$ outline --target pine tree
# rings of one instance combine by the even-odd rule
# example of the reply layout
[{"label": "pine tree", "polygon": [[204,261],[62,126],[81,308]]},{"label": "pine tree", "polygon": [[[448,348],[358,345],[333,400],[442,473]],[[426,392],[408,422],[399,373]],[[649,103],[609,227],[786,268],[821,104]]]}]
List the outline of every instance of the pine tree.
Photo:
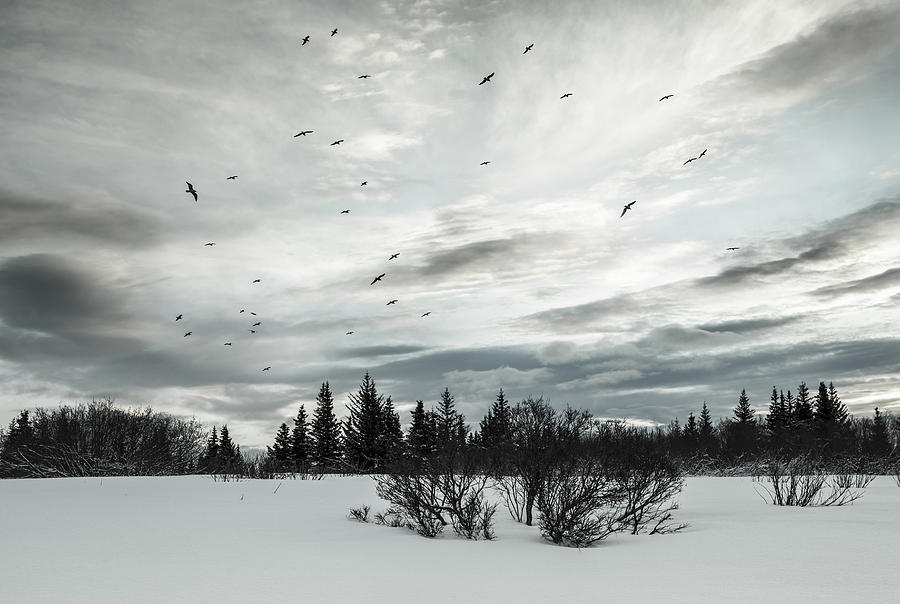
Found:
[{"label": "pine tree", "polygon": [[738,424],[746,425],[754,423],[754,418],[755,412],[749,404],[749,398],[746,393],[745,389],[742,389],[739,399],[738,404],[733,411],[734,419]]},{"label": "pine tree", "polygon": [[758,437],[758,430],[755,418],[755,411],[750,405],[750,400],[746,393],[745,389],[742,389],[737,406],[733,410],[734,419],[727,428],[730,436],[729,443],[732,453],[738,455],[756,450]]},{"label": "pine tree", "polygon": [[383,413],[383,397],[378,394],[375,383],[367,372],[357,393],[350,394],[350,401],[347,407],[349,415],[344,424],[344,447],[348,463],[359,472],[371,472],[383,469],[386,455],[382,433],[384,428]]},{"label": "pine tree", "polygon": [[322,472],[337,469],[341,455],[341,427],[334,413],[333,398],[328,381],[322,383],[316,400],[317,402],[310,429],[311,453],[311,460],[318,471]]},{"label": "pine tree", "polygon": [[395,410],[390,394],[385,400],[382,410],[382,435],[383,443],[382,447],[386,460],[396,459],[402,454],[404,445],[403,433],[401,427],[399,414]]},{"label": "pine tree", "polygon": [[467,431],[464,416],[456,411],[454,398],[446,387],[441,396],[436,411],[438,435],[438,440],[437,444],[439,448],[450,448],[457,449],[465,445]]},{"label": "pine tree", "polygon": [[815,401],[813,416],[816,426],[816,431],[819,441],[819,446],[826,452],[841,452],[848,444],[849,433],[848,435],[849,419],[847,409],[841,401],[832,382],[826,387],[824,382],[820,382]]},{"label": "pine tree", "polygon": [[813,408],[809,393],[809,390],[805,382],[801,382],[798,388],[796,402],[795,402],[793,415],[794,423],[800,425],[809,425],[813,419]]},{"label": "pine tree", "polygon": [[701,448],[704,452],[709,453],[714,447],[714,429],[711,417],[711,414],[705,401],[702,406],[698,428],[699,434],[699,440]]},{"label": "pine tree", "polygon": [[307,416],[304,405],[301,404],[294,422],[294,426],[291,432],[289,458],[294,471],[299,472],[306,471],[309,453]]},{"label": "pine tree", "polygon": [[871,455],[884,456],[890,454],[892,447],[887,423],[884,416],[876,406],[874,414],[871,433],[867,444],[867,448]]},{"label": "pine tree", "polygon": [[221,430],[217,455],[219,470],[232,473],[239,471],[240,461],[236,448],[230,436],[227,425],[223,425]]},{"label": "pine tree", "polygon": [[507,446],[511,439],[511,409],[501,388],[494,403],[480,423],[481,443],[485,448],[494,448]]},{"label": "pine tree", "polygon": [[199,464],[203,471],[209,472],[213,472],[217,469],[216,465],[218,460],[219,442],[217,430],[216,426],[214,425],[206,443],[206,448],[200,457]]},{"label": "pine tree", "polygon": [[434,447],[431,441],[427,421],[427,417],[422,400],[417,400],[416,405],[411,414],[411,422],[407,437],[407,448],[410,455],[415,461],[421,461],[430,458],[434,453]]},{"label": "pine tree", "polygon": [[287,424],[283,422],[276,432],[273,445],[267,448],[268,455],[272,468],[276,472],[286,472],[289,468],[290,464],[291,446],[291,435],[290,430]]}]

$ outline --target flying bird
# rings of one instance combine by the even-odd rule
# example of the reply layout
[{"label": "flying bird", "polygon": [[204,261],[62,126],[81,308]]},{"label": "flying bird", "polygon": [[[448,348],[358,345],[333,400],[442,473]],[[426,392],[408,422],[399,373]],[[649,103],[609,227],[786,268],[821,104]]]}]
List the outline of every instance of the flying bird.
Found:
[{"label": "flying bird", "polygon": [[369,74],[365,74],[358,76],[357,80],[358,79],[366,79],[371,77],[371,75]]},{"label": "flying bird", "polygon": [[395,253],[390,256],[389,260],[392,260],[396,258],[400,255],[399,253]]},{"label": "flying bird", "polygon": [[533,47],[534,44],[532,43],[525,47],[523,54],[523,55],[530,51]]},{"label": "flying bird", "polygon": [[484,161],[479,164],[483,166],[491,163],[490,161]]},{"label": "flying bird", "polygon": [[261,322],[257,322],[253,324],[252,325],[251,327],[261,326]]},{"label": "flying bird", "polygon": [[310,36],[308,35],[306,35],[303,39],[302,37],[302,42],[301,46],[304,45],[306,45],[309,41]]},{"label": "flying bird", "polygon": [[338,29],[336,28],[331,31],[331,35],[332,37],[338,33]]},{"label": "flying bird", "polygon": [[294,136],[294,137],[305,136],[308,134],[315,132],[311,130],[304,130],[295,135]]},{"label": "flying bird", "polygon": [[623,217],[628,210],[632,209],[632,207],[636,202],[636,200],[635,200],[631,202],[625,205],[624,205],[620,218]]},{"label": "flying bird", "polygon": [[217,244],[214,242],[208,242],[210,243],[205,243],[204,246],[214,246]]},{"label": "flying bird", "polygon": [[245,311],[245,309],[241,309],[239,312],[239,314],[244,313]]},{"label": "flying bird", "polygon": [[421,317],[425,317],[431,314],[431,311],[429,311],[422,314]]},{"label": "flying bird", "polygon": [[225,179],[231,180],[235,180],[239,177],[237,175],[233,175],[228,177]]},{"label": "flying bird", "polygon": [[256,279],[251,282],[253,283],[257,283],[261,282],[261,279]]},{"label": "flying bird", "polygon": [[364,186],[368,184],[368,181],[365,181],[361,182],[360,186]]},{"label": "flying bird", "polygon": [[355,332],[351,331],[347,331],[345,335],[351,335]]},{"label": "flying bird", "polygon": [[698,159],[699,158],[695,157],[687,160],[683,163],[683,165],[687,165],[689,163]]},{"label": "flying bird", "polygon": [[189,182],[185,181],[188,187],[185,192],[192,194],[193,197],[196,203],[198,201],[198,197],[197,192],[194,188],[193,185]]},{"label": "flying bird", "polygon": [[342,211],[341,210],[340,214],[349,214],[351,210],[350,209],[346,209]]},{"label": "flying bird", "polygon": [[392,305],[397,303],[398,301],[398,299],[392,299],[385,305]]},{"label": "flying bird", "polygon": [[181,320],[184,317],[182,316],[184,315],[180,314],[176,317],[175,321]]},{"label": "flying bird", "polygon": [[729,247],[725,249],[728,251],[735,251],[741,249],[738,247]]},{"label": "flying bird", "polygon": [[187,337],[191,335],[192,335],[192,331],[189,331],[185,333],[183,337]]},{"label": "flying bird", "polygon": [[232,343],[231,342],[227,342],[223,344],[226,346],[232,346]]},{"label": "flying bird", "polygon": [[382,280],[382,278],[386,276],[386,273],[382,273],[373,279],[373,281],[369,284],[371,285],[375,284],[377,282]]},{"label": "flying bird", "polygon": [[269,371],[271,368],[271,366],[268,366],[264,368],[263,367],[262,371]]},{"label": "flying bird", "polygon": [[340,145],[343,141],[344,143],[344,139],[340,139],[335,141],[329,146],[331,146]]},{"label": "flying bird", "polygon": [[250,329],[248,329],[249,332],[253,334],[257,333],[256,332],[256,330]]},{"label": "flying bird", "polygon": [[254,316],[258,315],[257,314],[257,313],[251,311],[250,314]]},{"label": "flying bird", "polygon": [[484,77],[483,80],[477,85],[482,85],[485,83],[490,82],[492,77],[494,76],[494,72],[492,72],[492,73]]},{"label": "flying bird", "polygon": [[707,153],[708,149],[704,149],[698,157],[698,159],[701,158]]},{"label": "flying bird", "polygon": [[673,94],[667,94],[659,99],[660,102],[667,99],[671,98],[675,95]]},{"label": "flying bird", "polygon": [[573,95],[573,93],[564,93],[560,98],[560,99],[564,99]]}]

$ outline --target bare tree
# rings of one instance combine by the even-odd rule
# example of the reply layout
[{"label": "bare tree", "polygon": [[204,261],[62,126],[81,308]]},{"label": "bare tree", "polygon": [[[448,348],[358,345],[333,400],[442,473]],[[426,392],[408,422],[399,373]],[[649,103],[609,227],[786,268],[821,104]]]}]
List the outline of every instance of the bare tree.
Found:
[{"label": "bare tree", "polygon": [[786,461],[774,460],[767,464],[765,475],[755,477],[763,492],[758,491],[761,497],[775,505],[804,507],[811,506],[840,506],[849,504],[863,496],[863,489],[853,487],[854,481],[849,478],[839,479],[830,475],[810,457],[802,455]]}]

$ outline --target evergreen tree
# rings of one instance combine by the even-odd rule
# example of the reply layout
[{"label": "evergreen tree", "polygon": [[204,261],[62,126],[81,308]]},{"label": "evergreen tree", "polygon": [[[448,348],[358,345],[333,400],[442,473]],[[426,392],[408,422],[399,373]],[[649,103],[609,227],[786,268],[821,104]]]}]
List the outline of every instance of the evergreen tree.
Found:
[{"label": "evergreen tree", "polygon": [[333,405],[333,398],[328,381],[322,383],[316,400],[316,404],[310,429],[311,452],[310,459],[319,472],[337,469],[341,455],[341,426],[335,415]]},{"label": "evergreen tree", "polygon": [[794,406],[793,419],[795,424],[808,426],[813,421],[813,408],[808,387],[805,382],[801,382],[798,388],[796,401]]},{"label": "evergreen tree", "polygon": [[273,445],[267,448],[268,457],[272,468],[275,472],[285,472],[289,470],[291,459],[291,435],[290,430],[287,424],[283,422],[276,432]]},{"label": "evergreen tree", "polygon": [[225,472],[234,473],[240,471],[240,459],[236,448],[230,436],[227,425],[223,425],[221,430],[217,455],[219,470]]},{"label": "evergreen tree", "polygon": [[689,444],[695,444],[698,438],[699,431],[695,416],[691,411],[683,430],[683,435]]},{"label": "evergreen tree", "polygon": [[878,456],[886,456],[891,453],[892,446],[888,426],[884,416],[876,406],[871,431],[866,448],[870,454]]},{"label": "evergreen tree", "polygon": [[734,419],[738,424],[745,425],[751,424],[755,422],[754,416],[755,412],[749,404],[749,398],[746,393],[745,389],[742,389],[738,403],[733,412]]},{"label": "evergreen tree", "polygon": [[433,456],[434,452],[434,444],[431,439],[427,416],[422,400],[417,400],[416,405],[411,414],[411,422],[407,437],[407,445],[409,454],[416,460],[424,460]]},{"label": "evergreen tree", "polygon": [[739,455],[756,450],[758,439],[758,428],[755,419],[755,411],[750,405],[750,400],[746,393],[745,389],[742,389],[737,406],[733,410],[733,421],[728,425],[729,444],[732,454]]},{"label": "evergreen tree", "polygon": [[35,431],[28,410],[22,410],[18,416],[10,422],[7,434],[3,442],[2,454],[6,457],[11,455],[20,448],[33,444],[35,437]]},{"label": "evergreen tree", "polygon": [[511,409],[501,387],[494,403],[480,423],[481,444],[486,448],[493,448],[506,446],[511,441]]},{"label": "evergreen tree", "polygon": [[454,398],[446,387],[441,396],[436,411],[438,434],[438,448],[460,448],[465,444],[467,429],[465,425],[464,416],[460,413],[456,411]]},{"label": "evergreen tree", "polygon": [[374,381],[367,372],[357,393],[350,393],[350,401],[347,407],[349,415],[344,423],[344,445],[347,461],[357,472],[371,472],[383,469],[386,455],[382,433],[384,428],[383,405],[383,396],[379,395]]},{"label": "evergreen tree", "polygon": [[309,454],[309,447],[307,417],[304,405],[301,404],[294,422],[294,426],[291,432],[289,458],[294,471],[299,472],[306,471]]},{"label": "evergreen tree", "polygon": [[210,434],[207,440],[206,447],[200,458],[199,464],[203,471],[208,472],[213,472],[217,470],[219,443],[218,435],[216,426],[214,425]]},{"label": "evergreen tree", "polygon": [[386,460],[396,459],[402,454],[404,445],[403,433],[401,427],[399,414],[395,410],[390,394],[384,402],[382,410],[382,434],[384,455]]},{"label": "evergreen tree", "polygon": [[714,437],[714,428],[709,409],[705,401],[702,406],[698,428],[699,434],[699,440],[701,448],[705,453],[711,452],[714,447],[715,442]]},{"label": "evergreen tree", "polygon": [[841,451],[847,447],[849,420],[847,409],[841,401],[832,382],[827,388],[823,382],[820,383],[815,400],[813,416],[820,447],[824,451],[832,453]]}]

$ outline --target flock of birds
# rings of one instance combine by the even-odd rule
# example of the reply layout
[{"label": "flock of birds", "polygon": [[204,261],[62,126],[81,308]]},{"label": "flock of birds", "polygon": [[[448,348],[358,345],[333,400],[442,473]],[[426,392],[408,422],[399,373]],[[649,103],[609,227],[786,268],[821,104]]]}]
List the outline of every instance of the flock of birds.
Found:
[{"label": "flock of birds", "polygon": [[[198,193],[193,184],[186,181],[187,188],[185,192],[191,195],[195,202],[199,202]],[[685,161],[682,165],[685,166],[704,157],[709,149],[704,149],[700,154]],[[636,204],[637,199],[624,205],[620,217],[621,219]],[[388,275],[385,271],[371,279],[370,286],[374,286]],[[492,72],[484,77],[477,85],[481,86],[491,82],[496,72]],[[256,321],[250,325],[249,331],[251,335],[257,333],[256,327],[261,327],[261,321]],[[294,138],[307,136],[314,133],[314,130],[302,130],[293,136]],[[307,45],[310,41],[310,35],[305,35],[301,40],[301,46]],[[670,93],[659,98],[659,102],[665,101],[676,96]],[[523,55],[531,51],[535,43],[531,43],[524,47]],[[331,142],[329,146],[338,146],[345,142],[344,138]],[[573,92],[567,92],[558,97],[562,100],[573,96]],[[399,258],[400,252],[392,253],[388,260],[389,261]],[[369,74],[360,74],[356,79],[367,79],[373,76]],[[390,306],[398,303],[399,299],[391,299],[385,305]],[[330,33],[330,38],[338,34],[338,29],[334,28]],[[226,176],[226,180],[236,180],[238,175]],[[727,247],[726,251],[737,251],[740,247]],[[183,314],[177,314],[175,322],[183,320]],[[261,283],[261,279],[257,278],[252,281],[250,285]],[[491,161],[482,161],[479,165],[484,166],[490,165]],[[215,246],[216,242],[208,242],[203,245],[210,247]],[[431,315],[431,311],[423,312],[421,317],[427,317]],[[192,335],[193,331],[186,331],[183,337],[188,337]],[[349,214],[351,209],[343,209],[340,214]],[[360,186],[367,186],[369,181],[365,180],[360,183]],[[234,345],[230,340],[223,344],[228,347]],[[273,368],[267,365],[261,371],[269,371]],[[353,329],[345,332],[348,336],[354,334]],[[239,314],[245,313],[246,309],[240,309]],[[250,312],[251,315],[256,316],[256,312]]]}]

